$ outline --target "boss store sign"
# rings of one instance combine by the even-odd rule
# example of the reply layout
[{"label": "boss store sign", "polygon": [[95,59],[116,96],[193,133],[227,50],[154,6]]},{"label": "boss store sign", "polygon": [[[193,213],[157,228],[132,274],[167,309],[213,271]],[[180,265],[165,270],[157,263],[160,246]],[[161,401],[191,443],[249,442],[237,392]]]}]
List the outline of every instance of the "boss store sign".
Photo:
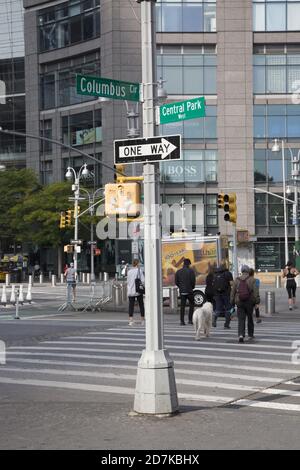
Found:
[{"label": "boss store sign", "polygon": [[174,182],[185,182],[183,181],[195,182],[204,181],[203,162],[199,161],[193,162],[186,161],[184,162],[165,163],[162,165],[161,172],[164,176],[165,179]]}]

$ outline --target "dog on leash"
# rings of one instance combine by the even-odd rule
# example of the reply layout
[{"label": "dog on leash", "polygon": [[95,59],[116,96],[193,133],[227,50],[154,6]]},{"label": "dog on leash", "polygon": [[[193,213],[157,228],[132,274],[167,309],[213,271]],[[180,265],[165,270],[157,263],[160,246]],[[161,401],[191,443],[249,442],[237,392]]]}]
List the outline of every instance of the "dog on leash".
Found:
[{"label": "dog on leash", "polygon": [[211,302],[205,302],[202,307],[198,308],[194,311],[192,320],[194,325],[196,334],[195,336],[195,340],[200,340],[201,336],[201,331],[205,337],[209,337],[212,324],[213,306]]}]

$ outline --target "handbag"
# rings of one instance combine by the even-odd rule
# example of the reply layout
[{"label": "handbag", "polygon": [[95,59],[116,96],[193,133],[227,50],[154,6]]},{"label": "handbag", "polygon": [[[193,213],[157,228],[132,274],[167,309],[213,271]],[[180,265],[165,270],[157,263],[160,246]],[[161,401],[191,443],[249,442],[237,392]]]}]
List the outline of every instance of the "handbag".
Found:
[{"label": "handbag", "polygon": [[135,280],[135,289],[138,294],[145,294],[145,287],[142,282],[139,276],[140,276],[140,271],[138,268],[138,274]]}]

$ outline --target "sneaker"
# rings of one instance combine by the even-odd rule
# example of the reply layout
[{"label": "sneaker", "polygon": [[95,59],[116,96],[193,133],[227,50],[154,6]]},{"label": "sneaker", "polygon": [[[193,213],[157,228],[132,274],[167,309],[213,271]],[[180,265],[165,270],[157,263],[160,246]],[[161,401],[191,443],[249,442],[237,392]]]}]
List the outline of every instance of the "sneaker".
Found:
[{"label": "sneaker", "polygon": [[232,328],[228,325],[224,325],[224,329],[230,329]]},{"label": "sneaker", "polygon": [[253,336],[248,336],[248,340],[251,341],[255,339],[255,337]]},{"label": "sneaker", "polygon": [[238,342],[240,343],[244,343],[244,337],[242,336],[240,336]]},{"label": "sneaker", "polygon": [[289,310],[292,311],[293,309],[293,307],[291,306],[289,306]]},{"label": "sneaker", "polygon": [[193,322],[191,321],[189,321],[189,324],[193,325]]},{"label": "sneaker", "polygon": [[180,322],[181,327],[182,326],[185,326],[186,325],[185,322]]},{"label": "sneaker", "polygon": [[263,321],[259,318],[257,318],[256,321],[257,324],[262,322]]},{"label": "sneaker", "polygon": [[133,321],[129,321],[128,325],[131,326],[135,325],[134,324],[134,322]]}]

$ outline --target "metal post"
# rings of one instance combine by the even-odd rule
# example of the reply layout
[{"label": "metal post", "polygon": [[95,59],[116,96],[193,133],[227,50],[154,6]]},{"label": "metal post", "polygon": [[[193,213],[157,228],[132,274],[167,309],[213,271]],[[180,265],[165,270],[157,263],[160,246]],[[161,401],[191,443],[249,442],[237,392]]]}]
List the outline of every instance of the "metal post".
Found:
[{"label": "metal post", "polygon": [[[74,229],[74,236],[75,242],[79,239],[78,238],[78,209],[79,189],[79,176],[75,177],[75,181],[74,202],[74,222],[75,220]],[[77,244],[75,243],[74,248],[74,257],[73,255],[74,267],[75,271],[77,274],[78,260]]]},{"label": "metal post", "polygon": [[42,284],[43,282],[43,274],[40,274],[39,277],[39,283]]},{"label": "metal post", "polygon": [[[144,165],[144,224],[145,274],[145,282],[146,300],[145,304],[146,324],[146,345],[138,364],[136,387],[135,391],[134,410],[139,413],[158,414],[173,413],[178,410],[178,403],[173,362],[168,353],[163,347],[162,294],[161,251],[161,238],[160,229],[158,164],[148,164]],[[141,4],[142,61],[142,78],[144,90],[143,115],[143,138],[155,136],[154,86],[156,71],[155,24],[155,1],[136,0]]]},{"label": "metal post", "polygon": [[287,217],[286,196],[286,186],[285,165],[284,144],[284,143],[283,139],[281,144],[282,156],[282,167],[283,187],[283,195],[284,199],[283,204],[284,202],[284,227],[285,247],[285,263],[287,263],[289,258],[288,243],[288,232]]},{"label": "metal post", "polygon": [[56,285],[56,275],[52,275],[51,278],[52,287],[55,287]]},{"label": "metal post", "polygon": [[17,319],[20,319],[19,312],[19,288],[16,288],[16,306],[15,317],[13,318]]},{"label": "metal post", "polygon": [[238,266],[237,247],[237,235],[236,224],[232,224],[233,232],[233,270],[234,278],[237,278],[238,276]]},{"label": "metal post", "polygon": [[6,274],[5,275],[5,283],[6,287],[10,286],[10,274],[8,273]]},{"label": "metal post", "polygon": [[298,196],[297,179],[299,175],[299,151],[298,154],[297,159],[294,159],[291,149],[290,150],[292,162],[292,177],[294,184],[294,194],[293,215],[293,223],[295,227],[295,242],[299,241],[299,226],[298,205]]},{"label": "metal post", "polygon": [[65,274],[61,273],[60,278],[60,283],[63,284],[64,284],[64,275]]}]

